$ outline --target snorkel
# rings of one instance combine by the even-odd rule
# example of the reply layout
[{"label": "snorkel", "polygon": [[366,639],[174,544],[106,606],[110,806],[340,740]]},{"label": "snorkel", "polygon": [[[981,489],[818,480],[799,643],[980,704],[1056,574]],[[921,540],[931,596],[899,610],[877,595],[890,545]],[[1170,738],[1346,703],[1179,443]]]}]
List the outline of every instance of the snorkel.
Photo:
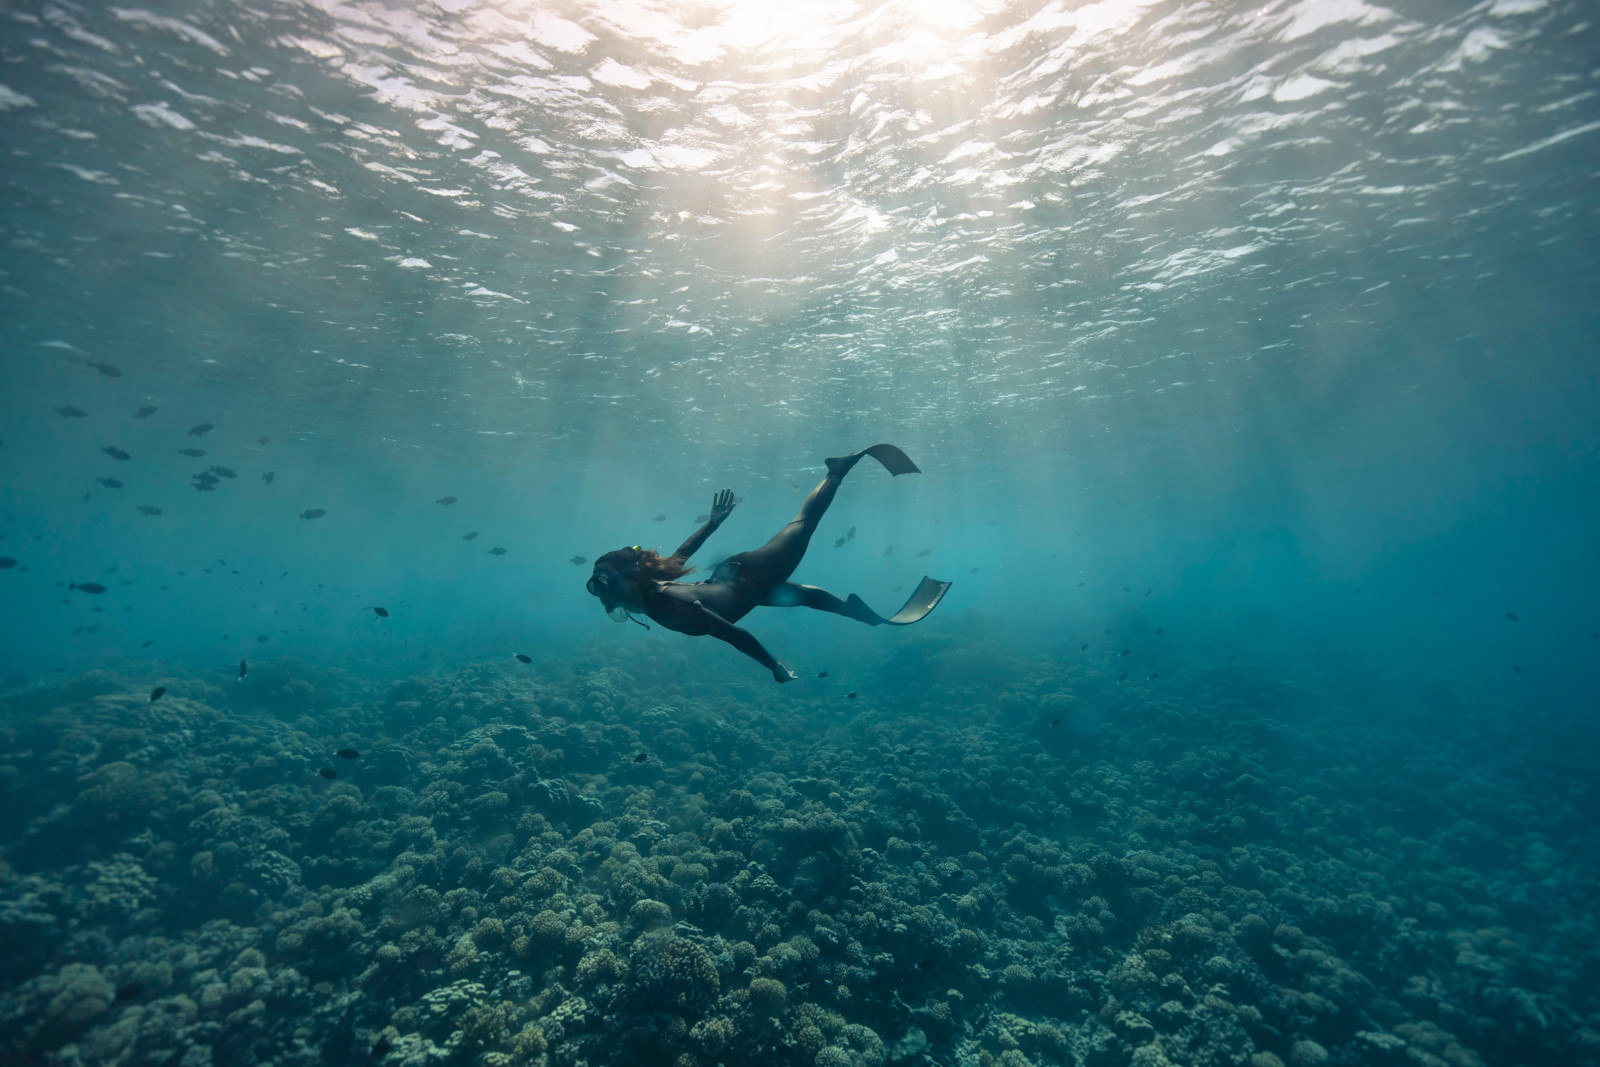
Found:
[{"label": "snorkel", "polygon": [[[628,576],[639,571],[640,546],[635,545],[608,553],[596,562],[594,570],[586,585],[586,590],[592,595],[600,599],[609,619],[618,623],[635,621],[623,601],[624,584]],[[626,566],[615,568],[610,564],[620,562],[625,558]]]}]

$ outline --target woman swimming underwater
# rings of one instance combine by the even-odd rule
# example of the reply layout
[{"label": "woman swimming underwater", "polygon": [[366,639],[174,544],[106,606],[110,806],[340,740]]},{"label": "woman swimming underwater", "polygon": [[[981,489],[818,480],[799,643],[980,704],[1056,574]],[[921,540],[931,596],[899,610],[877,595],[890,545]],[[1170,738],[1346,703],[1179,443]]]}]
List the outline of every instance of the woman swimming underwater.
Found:
[{"label": "woman swimming underwater", "polygon": [[667,558],[636,546],[609,551],[596,560],[586,588],[618,622],[640,613],[667,628],[690,636],[715,636],[759,662],[782,684],[797,676],[778,662],[752,634],[734,624],[757,606],[803,606],[842,615],[872,625],[906,625],[924,618],[939,602],[951,585],[925,576],[902,609],[888,619],[878,615],[853,593],[845,601],[818,587],[787,581],[802,559],[812,535],[845,476],[864,455],[877,459],[893,476],[921,472],[899,447],[880,443],[847,456],[826,459],[828,474],[804,501],[797,516],[760,548],[735,554],[718,564],[708,580],[690,583],[675,580],[688,573],[687,560],[727,518],[734,506],[731,489],[716,493],[708,521]]}]

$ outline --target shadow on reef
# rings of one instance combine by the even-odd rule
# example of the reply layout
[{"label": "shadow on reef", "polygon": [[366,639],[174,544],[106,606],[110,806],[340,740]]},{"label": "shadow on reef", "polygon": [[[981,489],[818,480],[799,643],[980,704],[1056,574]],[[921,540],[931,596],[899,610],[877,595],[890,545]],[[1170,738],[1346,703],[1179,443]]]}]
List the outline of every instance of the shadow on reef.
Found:
[{"label": "shadow on reef", "polygon": [[[12,1063],[163,1064],[773,1064],[830,1067],[912,1064],[1273,1067],[1600,1064],[1600,946],[1591,925],[1597,832],[1584,804],[1596,769],[1591,747],[1488,708],[1449,702],[1450,732],[1438,732],[1440,693],[1366,709],[1312,675],[1273,683],[1227,666],[1189,666],[1181,686],[1122,685],[1096,671],[932,640],[869,681],[915,699],[846,701],[828,684],[773,689],[692,679],[685,660],[605,652],[564,667],[471,666],[370,691],[352,676],[285,661],[259,665],[251,691],[177,677],[154,705],[146,681],[98,673],[8,694],[0,715],[0,1048]],[[924,684],[895,690],[894,679],[916,669]]]}]

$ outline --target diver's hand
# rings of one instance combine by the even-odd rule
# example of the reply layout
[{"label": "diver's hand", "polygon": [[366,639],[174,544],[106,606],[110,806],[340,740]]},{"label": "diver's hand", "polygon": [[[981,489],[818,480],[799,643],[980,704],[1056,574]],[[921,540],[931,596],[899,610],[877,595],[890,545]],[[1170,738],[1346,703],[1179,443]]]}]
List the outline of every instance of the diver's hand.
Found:
[{"label": "diver's hand", "polygon": [[725,488],[714,494],[709,520],[713,524],[719,524],[726,519],[735,506],[731,489]]},{"label": "diver's hand", "polygon": [[773,674],[774,680],[781,684],[797,679],[797,675],[780,664],[774,669]]}]

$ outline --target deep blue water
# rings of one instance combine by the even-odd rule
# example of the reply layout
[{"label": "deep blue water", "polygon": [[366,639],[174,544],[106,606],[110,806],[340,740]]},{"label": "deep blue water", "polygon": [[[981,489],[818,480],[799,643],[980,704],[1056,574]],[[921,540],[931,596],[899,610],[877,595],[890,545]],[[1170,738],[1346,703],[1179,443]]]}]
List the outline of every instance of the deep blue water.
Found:
[{"label": "deep blue water", "polygon": [[[1145,949],[1171,914],[1138,905],[1093,951],[1095,982],[1061,964],[1059,988],[983,980],[924,1051],[884,986],[849,1019],[910,1062],[1007,1062],[987,1012],[1024,1015],[1069,1035],[1022,1042],[1040,1062],[1595,1062],[1594,946],[1564,931],[1593,920],[1591,731],[1600,708],[1600,25],[1579,1],[1496,0],[1471,6],[1359,0],[1268,3],[193,3],[157,8],[18,2],[0,10],[0,677],[10,742],[1,843],[9,937],[59,901],[37,945],[16,952],[0,1010],[8,1053],[38,1062],[144,1062],[102,1035],[125,1003],[193,996],[198,1030],[149,1039],[140,1057],[207,1049],[212,1063],[339,1057],[384,1026],[370,1005],[417,998],[475,975],[517,1016],[455,1042],[460,1063],[513,1054],[507,1035],[561,1003],[543,956],[521,951],[518,987],[504,964],[416,962],[416,987],[360,980],[377,942],[312,973],[277,932],[326,887],[378,878],[396,856],[378,845],[324,883],[337,844],[301,834],[336,788],[296,762],[269,789],[204,725],[220,714],[249,745],[334,745],[414,754],[390,771],[370,770],[362,822],[433,818],[442,840],[491,851],[493,817],[374,799],[373,789],[451,782],[479,730],[516,722],[554,749],[564,729],[607,733],[568,765],[517,770],[709,842],[699,818],[740,788],[796,809],[813,784],[865,782],[923,730],[938,754],[918,781],[946,792],[978,835],[953,843],[860,799],[850,844],[742,842],[801,910],[846,920],[841,892],[803,863],[898,885],[856,847],[897,862],[886,840],[987,857],[1003,898],[1007,827],[1087,864],[1087,843],[1122,863],[1164,839],[1348,959],[1396,1011],[1345,1005],[1361,1025],[1308,1024],[1263,985],[1230,1002],[1262,1004],[1275,1038],[1160,1019],[1113,971],[1123,952]],[[829,456],[887,440],[923,472],[895,479],[868,461],[847,479],[796,577],[890,613],[925,573],[955,583],[929,619],[907,630],[760,609],[745,621],[801,681],[786,688],[716,641],[612,625],[584,588],[592,559],[621,544],[671,549],[695,529],[719,487],[742,502],[694,562],[704,569],[764,540],[791,517]],[[261,1009],[281,1024],[232,1045],[204,980],[50,1013],[64,967],[99,967],[116,984],[150,936],[202,937],[172,912],[65,914],[86,864],[141,862],[176,902],[216,849],[193,827],[190,795],[215,790],[294,842],[271,846],[303,871],[303,888],[252,886],[228,960],[249,947],[353,1005],[338,1020],[285,991]],[[698,884],[734,885],[732,868],[685,876],[665,902],[674,920],[764,955],[710,947],[724,1000],[676,1007],[595,989],[632,989],[655,957],[639,926],[598,934],[631,978],[582,988],[609,1023],[563,1042],[548,1026],[550,1061],[824,1063],[807,1004],[837,1004],[766,954],[765,922],[717,928]],[[1396,824],[1444,855],[1438,946],[1508,929],[1534,974],[1474,986],[1406,955],[1412,928],[1316,928],[1314,864],[1364,850],[1385,856]],[[1276,815],[1219,837],[1191,760],[1281,752]],[[1012,941],[986,950],[995,975],[1053,952],[1073,903],[1053,884],[978,919],[948,898],[949,920]],[[98,825],[82,799],[110,757],[61,740],[132,730],[119,759],[151,773],[150,820]],[[627,746],[663,730],[653,708],[685,724],[679,757],[715,749],[718,772],[659,757],[664,783],[629,778]],[[980,812],[986,770],[959,757],[966,744],[1038,775]],[[1086,798],[1071,771],[1140,781],[1145,817]],[[918,953],[853,925],[837,959]],[[1331,813],[1337,842],[1277,836],[1309,806]],[[569,904],[628,915],[622,876],[587,874],[608,886]],[[750,975],[782,974],[789,1013],[751,1006]],[[1296,857],[1273,896],[1249,848]],[[1409,974],[1444,986],[1436,1012],[1401,994]],[[1537,1040],[1492,1004],[1543,1004]],[[1100,814],[1099,830],[1073,824],[1030,793]],[[830,1036],[842,1062],[873,1062],[861,1035]],[[1255,927],[1218,888],[1239,953]],[[575,840],[587,824],[545,803],[552,830]],[[170,723],[148,689],[164,683],[183,706]],[[729,1039],[668,1034],[732,1019]],[[434,882],[490,891],[447,863]],[[1155,1019],[1154,1042],[1105,998]],[[734,735],[774,746],[730,762]],[[657,1044],[614,1020],[657,1018]],[[476,928],[458,915],[434,923],[439,939]],[[1203,1005],[1206,955],[1186,975]],[[59,832],[83,851],[40,851]]]}]

